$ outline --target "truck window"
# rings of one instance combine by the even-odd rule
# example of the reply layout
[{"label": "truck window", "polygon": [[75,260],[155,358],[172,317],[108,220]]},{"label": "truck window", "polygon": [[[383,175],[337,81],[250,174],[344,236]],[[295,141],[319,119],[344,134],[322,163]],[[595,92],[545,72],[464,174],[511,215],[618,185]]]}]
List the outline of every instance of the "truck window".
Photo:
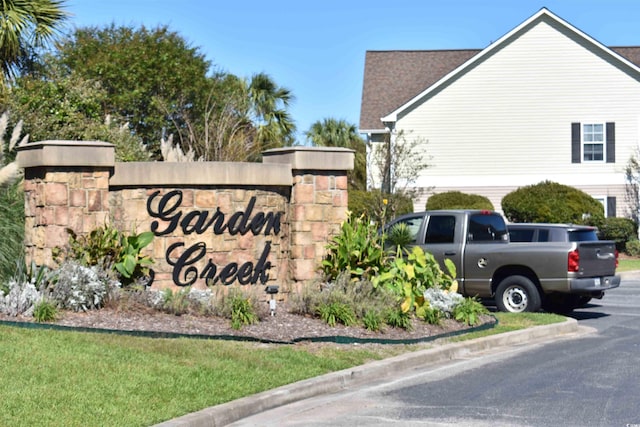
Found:
[{"label": "truck window", "polygon": [[454,243],[455,225],[455,217],[448,215],[433,215],[429,217],[427,228],[425,241],[427,244],[442,243]]},{"label": "truck window", "polygon": [[406,218],[402,218],[397,221],[385,230],[386,233],[391,233],[394,227],[398,226],[400,224],[405,224],[409,230],[412,237],[411,243],[415,244],[417,241],[417,235],[423,221],[423,216],[422,215],[418,216],[407,216]]},{"label": "truck window", "polygon": [[534,237],[534,231],[536,230],[530,229],[519,229],[517,230],[513,229],[509,231],[509,233],[511,242],[532,242]]},{"label": "truck window", "polygon": [[550,241],[549,236],[549,230],[545,229],[541,229],[539,230],[538,231],[538,241],[541,242],[548,242]]},{"label": "truck window", "polygon": [[506,225],[502,217],[498,215],[481,213],[476,214],[472,214],[469,219],[468,238],[468,242],[482,242],[507,241],[508,237],[508,233]]},{"label": "truck window", "polygon": [[599,240],[595,229],[593,230],[577,230],[569,231],[568,235],[569,241],[573,242],[586,241],[595,241]]}]

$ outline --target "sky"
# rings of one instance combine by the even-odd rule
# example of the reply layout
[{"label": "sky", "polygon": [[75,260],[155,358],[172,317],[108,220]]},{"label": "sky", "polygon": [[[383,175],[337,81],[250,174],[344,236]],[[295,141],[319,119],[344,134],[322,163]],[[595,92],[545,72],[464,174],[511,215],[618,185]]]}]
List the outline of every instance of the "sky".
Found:
[{"label": "sky", "polygon": [[298,130],[298,143],[306,143],[304,134],[313,123],[329,118],[341,119],[358,127],[362,90],[365,53],[369,50],[408,50],[483,49],[544,7],[606,46],[640,46],[640,1],[634,0],[377,0],[224,0],[66,0],[65,9],[71,14],[67,30],[71,31],[74,27],[117,25],[156,27],[165,24],[198,50],[212,63],[213,71],[223,71],[247,78],[261,72],[269,74],[277,84],[290,90],[295,98],[289,110]]}]

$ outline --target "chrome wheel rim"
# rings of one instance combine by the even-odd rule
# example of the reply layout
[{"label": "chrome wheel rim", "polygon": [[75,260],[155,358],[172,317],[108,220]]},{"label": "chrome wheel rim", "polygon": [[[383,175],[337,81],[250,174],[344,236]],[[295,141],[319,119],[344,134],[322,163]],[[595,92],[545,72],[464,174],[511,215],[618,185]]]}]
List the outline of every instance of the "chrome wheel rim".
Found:
[{"label": "chrome wheel rim", "polygon": [[503,302],[508,311],[513,312],[524,312],[528,305],[528,297],[526,292],[521,288],[517,286],[513,286],[508,288],[505,292],[503,296]]}]

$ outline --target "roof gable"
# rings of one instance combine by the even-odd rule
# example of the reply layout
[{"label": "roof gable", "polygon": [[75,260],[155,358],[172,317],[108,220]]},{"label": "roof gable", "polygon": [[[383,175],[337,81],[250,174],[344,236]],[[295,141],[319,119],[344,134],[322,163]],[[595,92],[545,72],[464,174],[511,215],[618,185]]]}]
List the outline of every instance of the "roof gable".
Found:
[{"label": "roof gable", "polygon": [[471,69],[513,40],[519,37],[539,22],[544,19],[563,31],[567,32],[586,46],[600,55],[605,55],[632,70],[640,75],[640,47],[629,47],[607,48],[544,8],[485,49],[425,51],[366,51],[360,122],[360,131],[374,133],[384,131],[383,121],[395,122],[398,115],[414,106],[426,96],[442,87],[452,80]]}]

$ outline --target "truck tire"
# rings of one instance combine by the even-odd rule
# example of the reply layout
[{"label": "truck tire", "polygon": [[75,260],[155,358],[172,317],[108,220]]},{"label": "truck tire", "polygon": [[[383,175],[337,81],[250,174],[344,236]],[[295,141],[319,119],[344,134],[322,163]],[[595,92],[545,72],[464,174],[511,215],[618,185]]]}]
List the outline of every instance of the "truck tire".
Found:
[{"label": "truck tire", "polygon": [[495,302],[499,311],[508,312],[536,312],[540,310],[541,306],[541,296],[536,286],[531,280],[523,276],[515,275],[507,277],[500,282],[496,289]]}]

